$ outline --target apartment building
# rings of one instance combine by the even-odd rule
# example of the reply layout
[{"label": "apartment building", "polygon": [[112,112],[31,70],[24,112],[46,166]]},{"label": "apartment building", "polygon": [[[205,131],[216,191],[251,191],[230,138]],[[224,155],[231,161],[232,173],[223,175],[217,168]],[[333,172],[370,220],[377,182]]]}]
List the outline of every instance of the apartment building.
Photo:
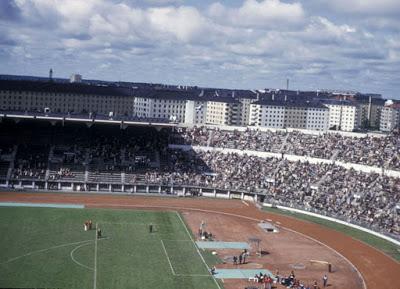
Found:
[{"label": "apartment building", "polygon": [[328,125],[329,129],[335,129],[345,131],[353,131],[359,129],[361,125],[361,117],[360,108],[358,104],[350,101],[344,100],[324,100],[324,105],[328,107],[329,111],[329,120]]},{"label": "apartment building", "polygon": [[185,122],[186,98],[190,97],[191,94],[188,92],[164,90],[138,90],[134,92],[134,98],[133,115],[144,118],[149,118],[168,119],[174,122]]},{"label": "apartment building", "polygon": [[241,103],[236,99],[230,98],[220,98],[216,99],[207,101],[207,106],[206,123],[216,125],[241,125],[242,122],[241,117]]},{"label": "apartment building", "polygon": [[385,100],[381,98],[372,98],[370,95],[369,98],[359,99],[357,99],[357,103],[359,104],[360,118],[360,124],[362,128],[368,128],[379,129],[380,125],[381,113],[382,109],[384,106]]},{"label": "apartment building", "polygon": [[384,131],[390,131],[396,124],[398,112],[397,108],[387,107],[383,108],[382,99],[360,95],[358,100],[355,95],[352,100],[318,100],[319,93],[270,90],[236,90],[156,85],[150,84],[117,83],[101,81],[84,81],[80,75],[74,75],[68,80],[53,80],[52,78],[39,80],[9,79],[0,78],[0,110],[11,111],[41,112],[45,111],[64,113],[90,113],[106,115],[124,115],[145,118],[162,119],[189,125],[201,125],[205,124],[243,126],[251,125],[274,128],[296,128],[322,131],[331,128],[347,131],[353,131],[361,127],[380,127]]},{"label": "apartment building", "polygon": [[307,101],[298,102],[269,99],[270,100],[262,100],[252,104],[251,107],[251,124],[256,126],[281,129],[286,128],[292,128],[316,130],[327,130],[328,128],[329,110],[321,104]]},{"label": "apartment building", "polygon": [[206,124],[207,108],[207,101],[201,100],[186,100],[184,124],[195,125],[201,125]]},{"label": "apartment building", "polygon": [[81,113],[90,112],[104,114],[112,113],[122,115],[131,113],[133,109],[134,103],[133,90],[116,86],[99,86],[76,83],[35,82],[33,81],[22,81],[0,80],[0,110],[28,111],[39,111],[43,112],[45,108],[53,112],[70,113],[68,112]]},{"label": "apartment building", "polygon": [[393,103],[392,101],[388,101],[382,109],[381,113],[380,124],[380,130],[384,132],[391,132],[392,130],[400,128],[400,103]]}]

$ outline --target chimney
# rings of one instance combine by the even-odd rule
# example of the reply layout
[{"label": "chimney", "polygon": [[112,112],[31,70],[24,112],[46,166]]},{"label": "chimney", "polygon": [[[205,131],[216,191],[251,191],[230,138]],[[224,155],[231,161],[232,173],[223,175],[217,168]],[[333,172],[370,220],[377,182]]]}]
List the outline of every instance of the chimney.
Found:
[{"label": "chimney", "polygon": [[53,79],[53,72],[52,68],[50,68],[49,73],[49,80],[52,81]]},{"label": "chimney", "polygon": [[368,126],[371,126],[371,122],[372,108],[372,96],[369,96],[368,111]]},{"label": "chimney", "polygon": [[289,79],[287,79],[287,82],[286,89],[289,90]]}]

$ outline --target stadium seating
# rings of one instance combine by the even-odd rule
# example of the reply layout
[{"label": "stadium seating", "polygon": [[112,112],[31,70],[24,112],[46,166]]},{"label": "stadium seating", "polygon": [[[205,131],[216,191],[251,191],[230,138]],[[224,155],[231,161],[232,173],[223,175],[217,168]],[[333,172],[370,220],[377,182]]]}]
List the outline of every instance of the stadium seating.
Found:
[{"label": "stadium seating", "polygon": [[[335,134],[307,135],[298,132],[222,131],[203,128],[181,129],[175,132],[168,129],[158,131],[153,128],[129,128],[125,130],[74,125],[64,127],[29,124],[18,124],[3,122],[1,126],[3,136],[10,140],[14,139],[15,145],[4,149],[9,160],[1,159],[0,164],[0,179],[7,179],[10,186],[19,186],[26,180],[31,185],[56,191],[65,187],[75,190],[97,190],[154,193],[179,193],[186,191],[198,196],[201,192],[238,191],[258,195],[266,202],[284,205],[325,214],[374,229],[400,238],[400,216],[395,208],[400,202],[400,179],[375,173],[367,173],[344,168],[333,163],[313,163],[288,160],[279,156],[283,153],[337,160],[380,166],[385,165],[395,169],[400,169],[397,157],[400,147],[399,136],[354,138]],[[262,157],[250,155],[207,150],[186,151],[169,148],[168,143],[185,144],[274,152],[279,154],[273,157]]]}]

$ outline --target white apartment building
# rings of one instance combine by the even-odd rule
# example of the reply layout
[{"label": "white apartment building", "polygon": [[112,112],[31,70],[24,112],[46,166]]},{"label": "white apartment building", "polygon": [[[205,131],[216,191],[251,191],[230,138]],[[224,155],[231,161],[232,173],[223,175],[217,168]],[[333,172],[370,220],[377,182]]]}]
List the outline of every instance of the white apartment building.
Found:
[{"label": "white apartment building", "polygon": [[328,125],[330,129],[335,128],[344,131],[353,131],[361,127],[361,115],[360,110],[358,105],[347,101],[327,101],[323,103],[328,107],[329,111],[329,121]]},{"label": "white apartment building", "polygon": [[240,110],[241,108],[240,124],[238,125],[242,126],[246,126],[250,124],[251,122],[251,104],[257,101],[257,97],[252,98],[252,97],[248,96],[250,97],[240,98],[239,101],[241,105]]},{"label": "white apartment building", "polygon": [[312,130],[325,131],[329,129],[329,109],[326,107],[319,107],[315,106],[317,107],[310,107],[307,109],[306,116],[306,122],[305,129],[310,130]]},{"label": "white apartment building", "polygon": [[144,118],[153,118],[168,119],[174,122],[185,122],[186,99],[177,99],[165,98],[150,96],[135,96],[134,101],[133,111],[133,115]]},{"label": "white apartment building", "polygon": [[267,100],[269,101],[261,101],[251,105],[251,124],[259,127],[278,128],[276,129],[293,128],[315,130],[328,130],[329,111],[327,108],[319,104],[307,103],[308,102],[294,103],[282,101]]},{"label": "white apartment building", "polygon": [[257,126],[261,127],[278,128],[285,128],[285,107],[282,105],[270,105],[266,104],[264,105],[256,103],[251,105],[251,124]]},{"label": "white apartment building", "polygon": [[206,123],[207,109],[207,102],[202,100],[201,101],[191,100],[186,100],[184,124],[195,125],[202,125]]},{"label": "white apartment building", "polygon": [[241,109],[241,103],[236,100],[232,98],[228,99],[229,98],[221,98],[219,99],[211,100],[207,101],[207,106],[206,123],[216,125],[235,125],[239,126],[242,122],[241,117],[242,112]]},{"label": "white apartment building", "polygon": [[120,115],[129,114],[133,111],[134,99],[131,90],[125,88],[115,87],[91,86],[84,84],[72,83],[35,82],[21,81],[2,81],[0,84],[0,110],[27,111],[38,111],[43,112],[46,107],[52,112],[57,112],[66,113],[70,112],[79,113],[88,113],[90,112],[102,114],[108,114],[112,111],[114,115]]},{"label": "white apartment building", "polygon": [[8,80],[0,79],[0,110],[41,112],[48,109],[52,112],[69,113],[91,113],[108,115],[112,112],[113,116],[121,115],[134,116],[145,118],[165,119],[190,125],[201,125],[206,124],[243,126],[252,125],[273,128],[294,128],[314,130],[326,130],[333,127],[346,131],[352,131],[361,127],[362,121],[368,121],[373,127],[383,121],[380,128],[384,131],[389,131],[398,124],[398,109],[386,108],[382,112],[379,104],[361,102],[357,103],[346,101],[326,100],[325,106],[312,102],[302,101],[299,95],[287,102],[287,96],[279,100],[274,98],[274,93],[268,100],[269,92],[240,90],[236,91],[207,89],[187,88],[183,89],[148,86],[135,86],[96,82],[89,83],[83,82],[81,76],[75,75],[71,77],[71,83],[65,82],[55,82],[51,79],[46,81]]},{"label": "white apartment building", "polygon": [[389,132],[396,128],[400,128],[400,104],[395,104],[391,103],[387,105],[385,105],[382,109],[381,113],[380,126],[380,130],[384,132]]}]

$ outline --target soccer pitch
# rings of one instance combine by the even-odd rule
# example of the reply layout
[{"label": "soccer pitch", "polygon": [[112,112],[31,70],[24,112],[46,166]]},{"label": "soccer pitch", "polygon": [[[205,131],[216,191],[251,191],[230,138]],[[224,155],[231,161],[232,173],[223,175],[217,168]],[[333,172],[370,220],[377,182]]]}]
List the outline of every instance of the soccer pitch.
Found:
[{"label": "soccer pitch", "polygon": [[[175,212],[137,211],[102,209],[69,209],[0,207],[0,287],[15,288],[77,288],[111,289],[127,288],[202,289],[217,289],[222,288],[210,274],[202,254],[194,243],[191,235],[180,215]],[[102,230],[102,238],[96,239],[96,230],[83,231],[83,222],[89,219]],[[153,234],[148,231],[150,223],[154,226]]]}]

